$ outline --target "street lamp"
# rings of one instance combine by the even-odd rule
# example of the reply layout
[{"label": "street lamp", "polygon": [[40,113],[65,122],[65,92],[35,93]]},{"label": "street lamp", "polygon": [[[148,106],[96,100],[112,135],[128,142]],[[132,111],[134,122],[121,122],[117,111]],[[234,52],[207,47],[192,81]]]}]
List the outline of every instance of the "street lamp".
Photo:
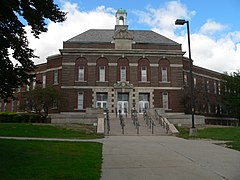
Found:
[{"label": "street lamp", "polygon": [[187,21],[183,19],[178,19],[175,21],[175,25],[184,25],[185,23],[187,24],[187,28],[188,42],[189,59],[189,63],[190,77],[190,90],[191,102],[191,106],[192,122],[192,132],[190,129],[190,134],[191,134],[195,133],[193,132],[195,127],[194,122],[194,110],[195,112],[194,107],[195,105],[193,93],[193,83],[192,66],[191,52],[190,45],[190,36],[189,25],[189,21]]}]

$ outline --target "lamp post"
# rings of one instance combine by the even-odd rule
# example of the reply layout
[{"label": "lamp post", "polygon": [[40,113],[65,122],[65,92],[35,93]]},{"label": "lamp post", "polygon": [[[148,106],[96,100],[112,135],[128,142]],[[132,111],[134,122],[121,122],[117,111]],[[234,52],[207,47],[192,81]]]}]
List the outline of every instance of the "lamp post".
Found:
[{"label": "lamp post", "polygon": [[194,118],[194,114],[195,110],[194,111],[195,105],[195,103],[193,93],[193,82],[192,65],[191,53],[190,44],[190,36],[189,25],[189,21],[187,21],[183,19],[178,19],[175,21],[175,25],[184,25],[185,23],[187,24],[187,28],[188,42],[189,59],[189,63],[190,79],[190,89],[191,103],[191,107],[192,123],[192,129],[190,129],[190,135],[193,135],[195,132]]}]

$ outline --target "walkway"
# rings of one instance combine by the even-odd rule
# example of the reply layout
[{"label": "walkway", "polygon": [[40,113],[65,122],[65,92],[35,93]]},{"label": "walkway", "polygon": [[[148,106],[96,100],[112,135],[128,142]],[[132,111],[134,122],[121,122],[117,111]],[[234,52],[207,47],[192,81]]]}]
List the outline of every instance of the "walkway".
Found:
[{"label": "walkway", "polygon": [[240,174],[240,152],[226,148],[203,141],[193,140],[186,140],[174,137],[166,136],[109,136],[104,139],[102,173],[102,180],[171,180],[219,180],[224,179],[235,180],[239,180]]}]

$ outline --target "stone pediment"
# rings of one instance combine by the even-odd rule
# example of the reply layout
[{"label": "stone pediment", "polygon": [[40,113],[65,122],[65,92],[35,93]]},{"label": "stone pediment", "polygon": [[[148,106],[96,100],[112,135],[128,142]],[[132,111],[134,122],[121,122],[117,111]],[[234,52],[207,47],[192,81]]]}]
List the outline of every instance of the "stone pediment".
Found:
[{"label": "stone pediment", "polygon": [[118,29],[115,33],[113,38],[116,39],[126,39],[133,40],[133,34],[129,31],[126,29]]},{"label": "stone pediment", "polygon": [[133,89],[133,84],[129,84],[131,83],[124,81],[126,82],[121,82],[123,81],[119,82],[118,82],[113,85],[114,88],[117,89]]}]

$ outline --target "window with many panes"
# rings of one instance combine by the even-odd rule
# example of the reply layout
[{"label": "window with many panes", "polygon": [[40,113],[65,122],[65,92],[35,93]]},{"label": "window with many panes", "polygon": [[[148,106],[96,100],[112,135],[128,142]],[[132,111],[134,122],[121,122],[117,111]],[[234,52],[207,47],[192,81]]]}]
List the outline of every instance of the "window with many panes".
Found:
[{"label": "window with many panes", "polygon": [[58,84],[58,70],[54,70],[54,84]]},{"label": "window with many panes", "polygon": [[42,77],[42,87],[45,88],[46,86],[46,74],[43,74]]},{"label": "window with many panes", "polygon": [[105,66],[99,66],[99,80],[100,82],[104,82],[105,80]]},{"label": "window with many panes", "polygon": [[147,67],[146,66],[142,66],[141,69],[141,81],[143,82],[147,82]]},{"label": "window with many panes", "polygon": [[84,66],[79,66],[78,73],[78,81],[84,81]]},{"label": "window with many panes", "polygon": [[217,91],[217,85],[215,80],[214,82],[214,92],[216,95]]},{"label": "window with many panes", "polygon": [[126,81],[126,66],[121,66],[120,69],[120,81]]},{"label": "window with many panes", "polygon": [[167,74],[167,67],[163,66],[165,67],[162,67],[162,82],[167,82],[168,81]]},{"label": "window with many panes", "polygon": [[218,94],[221,95],[221,85],[219,80],[218,83]]},{"label": "window with many panes", "polygon": [[82,110],[83,108],[83,94],[84,93],[80,92],[78,94],[78,101],[77,108],[78,110]]},{"label": "window with many panes", "polygon": [[163,107],[164,109],[168,109],[168,93],[164,92],[162,95],[163,103]]}]

